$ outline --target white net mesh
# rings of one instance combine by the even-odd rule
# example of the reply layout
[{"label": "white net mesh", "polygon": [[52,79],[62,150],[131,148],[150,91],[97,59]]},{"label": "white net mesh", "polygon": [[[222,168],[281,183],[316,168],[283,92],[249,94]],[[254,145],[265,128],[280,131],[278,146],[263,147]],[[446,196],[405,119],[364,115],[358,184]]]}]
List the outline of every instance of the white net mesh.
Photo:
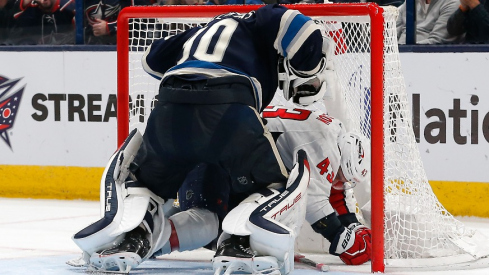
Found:
[{"label": "white net mesh", "polygon": [[[454,218],[438,201],[429,184],[423,167],[414,136],[409,105],[401,69],[397,44],[396,25],[397,10],[393,8],[384,8],[384,71],[383,75],[384,91],[384,147],[385,225],[385,259],[414,259],[449,256],[464,254],[481,255],[473,252],[474,244],[472,238],[476,232],[466,229],[463,224]],[[346,16],[324,17],[313,17],[324,25],[328,34],[336,41],[334,63],[348,107],[350,121],[348,128],[359,131],[370,137],[371,67],[370,50],[370,20],[368,16],[348,16],[346,11]],[[138,128],[142,133],[160,83],[142,70],[141,58],[145,49],[156,39],[181,32],[198,24],[203,24],[211,18],[137,18],[130,20],[129,49],[130,129]]]},{"label": "white net mesh", "polygon": [[145,123],[150,111],[154,106],[154,100],[158,90],[159,81],[152,77],[143,70],[141,60],[145,50],[151,45],[154,40],[176,34],[186,30],[199,24],[205,24],[210,18],[136,18],[129,21],[129,82],[130,118],[129,125],[130,129],[138,128],[143,134]]},{"label": "white net mesh", "polygon": [[414,135],[409,104],[400,65],[397,42],[395,19],[387,15],[384,33],[384,52],[385,56],[384,65],[384,103],[385,119],[384,126],[385,162],[384,166],[385,180],[385,245],[386,250],[385,255],[387,259],[403,259],[448,256],[465,252],[452,241],[474,233],[465,229],[463,224],[457,220],[441,205],[431,189],[423,167]]}]

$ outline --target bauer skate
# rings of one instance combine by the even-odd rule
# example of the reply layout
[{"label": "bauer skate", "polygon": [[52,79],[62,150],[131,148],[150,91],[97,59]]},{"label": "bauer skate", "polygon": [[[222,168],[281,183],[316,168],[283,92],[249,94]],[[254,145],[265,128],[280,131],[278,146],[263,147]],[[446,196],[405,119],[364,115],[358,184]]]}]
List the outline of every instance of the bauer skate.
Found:
[{"label": "bauer skate", "polygon": [[144,229],[138,226],[137,228],[127,233],[122,242],[118,245],[112,248],[106,249],[92,254],[90,258],[90,268],[97,271],[123,273],[129,273],[131,269],[136,267],[141,263],[143,259],[150,251],[150,242],[146,237],[146,233]]},{"label": "bauer skate", "polygon": [[224,240],[219,246],[213,259],[213,265],[214,275],[225,275],[238,273],[241,274],[257,274],[280,275],[279,266],[276,258],[272,256],[257,256],[255,252],[251,250],[249,242],[249,236],[242,236],[233,235],[228,239]]}]

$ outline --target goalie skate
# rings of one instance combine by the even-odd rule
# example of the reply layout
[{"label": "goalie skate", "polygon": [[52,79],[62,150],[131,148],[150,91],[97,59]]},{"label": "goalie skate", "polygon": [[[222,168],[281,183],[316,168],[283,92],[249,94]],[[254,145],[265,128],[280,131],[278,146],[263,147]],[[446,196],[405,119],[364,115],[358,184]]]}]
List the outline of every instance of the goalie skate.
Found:
[{"label": "goalie skate", "polygon": [[257,274],[280,275],[279,267],[277,259],[272,256],[256,256],[255,252],[252,251],[249,244],[249,236],[238,236],[234,235],[223,241],[219,246],[213,259],[213,265],[214,275],[241,274]]},{"label": "goalie skate", "polygon": [[119,273],[129,273],[131,269],[137,267],[142,262],[144,257],[150,252],[150,245],[149,240],[145,237],[145,233],[143,229],[138,227],[134,230],[127,233],[123,241],[118,245],[112,248],[107,249],[91,254],[89,268],[95,271]]}]

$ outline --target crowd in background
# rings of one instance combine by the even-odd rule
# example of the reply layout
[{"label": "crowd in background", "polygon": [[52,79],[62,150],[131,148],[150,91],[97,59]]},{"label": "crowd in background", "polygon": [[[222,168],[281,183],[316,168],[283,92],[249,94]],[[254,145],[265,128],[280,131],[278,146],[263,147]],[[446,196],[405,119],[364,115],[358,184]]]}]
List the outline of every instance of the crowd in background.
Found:
[{"label": "crowd in background", "polygon": [[[75,0],[0,0],[0,45],[32,45],[43,44],[58,45],[75,44]],[[489,42],[489,0],[415,0],[416,14],[416,44],[485,43]],[[133,5],[200,5],[255,4],[269,4],[318,3],[331,2],[335,3],[366,2],[364,0],[202,0],[83,0],[83,8],[84,44],[99,44],[103,45],[116,43],[116,28],[118,12],[125,7]],[[405,0],[369,0],[383,6],[391,5],[399,8],[400,13],[397,23],[398,40],[400,44],[406,43],[406,5]]]},{"label": "crowd in background", "polygon": [[[75,0],[0,0],[0,45],[32,45],[41,44],[62,45],[75,43],[75,17],[76,5]],[[116,28],[117,16],[122,8],[133,5],[151,5],[158,4],[158,0],[83,0],[83,20],[85,44],[115,44],[116,38]]]},{"label": "crowd in background", "polygon": [[[466,43],[476,44],[489,42],[489,0],[415,0],[416,14],[416,44],[443,44]],[[406,14],[407,6],[404,2],[399,8],[400,14],[397,21],[397,31],[399,44],[406,44]]]}]

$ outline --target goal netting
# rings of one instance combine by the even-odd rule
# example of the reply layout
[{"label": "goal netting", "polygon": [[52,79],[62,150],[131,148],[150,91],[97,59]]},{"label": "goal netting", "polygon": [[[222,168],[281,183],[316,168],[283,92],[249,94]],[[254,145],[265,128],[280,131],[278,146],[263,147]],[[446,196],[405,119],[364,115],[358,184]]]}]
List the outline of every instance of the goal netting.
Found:
[{"label": "goal netting", "polygon": [[[359,215],[372,226],[374,240],[382,240],[380,247],[374,243],[373,260],[373,271],[383,271],[384,263],[391,265],[432,265],[444,263],[443,258],[449,259],[448,263],[474,260],[489,254],[488,249],[483,247],[487,241],[477,232],[466,227],[446,210],[433,193],[421,161],[413,131],[412,118],[401,68],[397,43],[396,26],[397,9],[392,7],[379,7],[374,4],[311,4],[289,6],[311,17],[324,27],[327,35],[331,36],[336,43],[335,54],[333,58],[342,93],[334,98],[345,122],[350,130],[360,131],[372,140],[372,204],[359,205]],[[122,10],[118,23],[118,142],[122,143],[130,129],[137,128],[142,132],[158,89],[158,81],[146,74],[141,66],[141,58],[144,51],[154,40],[178,33],[198,25],[204,25],[215,15],[232,11],[245,13],[260,6],[200,6],[130,7]],[[327,252],[329,245],[323,238],[314,237],[313,233],[299,239],[298,248],[304,251],[312,249]]]}]

